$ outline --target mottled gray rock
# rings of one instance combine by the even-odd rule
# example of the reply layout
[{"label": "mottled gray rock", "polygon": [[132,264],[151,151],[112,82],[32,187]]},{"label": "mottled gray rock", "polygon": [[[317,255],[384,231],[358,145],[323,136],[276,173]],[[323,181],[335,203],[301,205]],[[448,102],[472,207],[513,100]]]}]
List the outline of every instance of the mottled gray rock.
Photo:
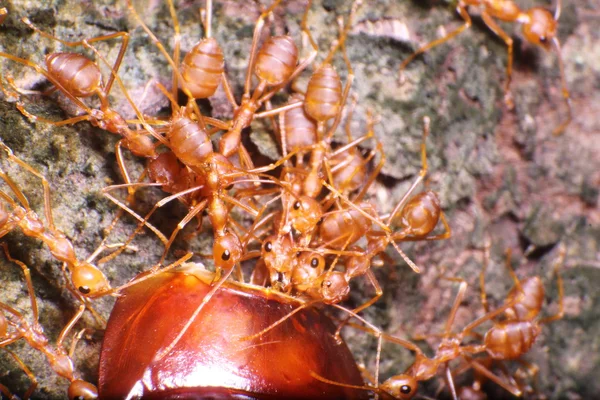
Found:
[{"label": "mottled gray rock", "polygon": [[[385,292],[381,300],[363,314],[390,333],[402,337],[441,332],[456,292],[456,284],[438,279],[440,274],[461,277],[471,284],[454,326],[457,330],[482,313],[478,282],[485,236],[492,238],[492,264],[488,267],[487,290],[491,302],[499,305],[513,283],[503,267],[503,251],[511,246],[518,276],[541,275],[547,288],[548,314],[556,312],[557,290],[552,268],[560,243],[568,249],[563,275],[565,282],[565,318],[548,326],[526,359],[540,366],[540,392],[550,398],[591,398],[600,395],[596,374],[600,363],[600,298],[596,287],[600,277],[600,238],[598,200],[600,181],[600,90],[600,34],[596,27],[600,10],[593,0],[566,3],[561,17],[559,33],[574,110],[574,120],[562,136],[552,136],[551,131],[566,115],[560,92],[557,57],[518,39],[512,89],[516,108],[512,113],[502,104],[506,57],[506,47],[476,18],[475,26],[454,40],[423,55],[407,66],[405,85],[396,85],[398,65],[417,47],[435,38],[440,25],[449,30],[462,21],[442,2],[365,1],[357,14],[357,24],[372,23],[369,33],[357,27],[346,43],[355,74],[353,90],[360,100],[351,126],[355,138],[365,133],[367,108],[382,118],[375,130],[388,159],[371,195],[385,213],[390,211],[420,170],[419,149],[423,116],[430,116],[432,132],[427,142],[431,189],[438,191],[454,235],[449,241],[401,246],[423,270],[421,275],[414,274],[390,249],[387,253],[399,262],[375,270]],[[56,225],[72,239],[79,257],[88,257],[100,243],[117,208],[101,194],[102,188],[112,183],[122,183],[115,161],[115,136],[84,123],[59,128],[27,121],[16,109],[14,103],[0,100],[0,138],[20,157],[47,177],[52,189],[52,204]],[[131,33],[131,41],[118,75],[146,115],[168,114],[168,101],[150,84],[142,103],[144,88],[151,79],[169,85],[171,74],[168,64],[127,12],[125,2],[101,1],[39,1],[12,0],[5,3],[10,15],[0,27],[0,50],[42,64],[46,53],[69,50],[64,46],[33,33],[18,20],[26,15],[40,28],[71,42],[123,30]],[[60,266],[40,243],[14,231],[4,237],[14,257],[30,265],[45,332],[53,341],[79,305],[66,289]],[[238,99],[241,94],[254,23],[260,12],[254,3],[242,1],[216,2],[212,32],[224,49],[228,76]],[[117,286],[158,261],[161,247],[150,232],[135,238],[136,252],[127,252],[100,267]],[[308,23],[321,51],[316,61],[320,63],[337,33],[336,17],[348,13],[349,0],[314,2]],[[66,382],[53,374],[42,356],[21,342],[10,346],[38,377],[39,385],[34,398],[65,398]],[[0,300],[28,313],[30,309],[20,269],[3,258],[0,262]],[[142,17],[171,53],[174,41],[172,23],[166,3],[156,0],[134,2]],[[182,32],[181,48],[186,51],[203,35],[198,10],[203,1],[183,1],[176,4]],[[301,41],[299,23],[303,1],[291,0],[277,10],[272,24],[277,34],[289,32],[298,45]],[[25,106],[33,114],[56,120],[64,119],[74,110],[68,99],[35,95]],[[37,212],[42,215],[41,183],[3,157],[1,166],[21,188]],[[75,361],[88,380],[95,381],[98,352],[102,335],[101,330],[79,344]],[[21,89],[45,90],[49,85],[32,69],[1,58],[2,78],[10,74]],[[29,382],[6,352],[0,350],[0,381],[21,396]],[[382,378],[404,371],[413,359],[405,349],[385,344],[382,364]],[[348,330],[348,337],[358,360],[373,368],[375,341],[365,333]],[[262,155],[276,156],[275,142],[268,137],[269,123],[255,122],[251,136]],[[171,232],[184,213],[183,206],[166,206],[152,222],[164,232]],[[146,188],[138,193],[135,209],[143,213],[164,195]],[[231,112],[221,92],[204,105],[217,117],[231,118]],[[122,241],[136,226],[131,218],[124,218],[109,237],[111,243]],[[118,86],[110,96],[116,109],[133,118],[133,114]],[[119,40],[96,43],[99,51],[111,61],[118,54]],[[364,281],[357,281],[350,301],[358,304],[373,292]],[[126,164],[135,177],[144,164],[126,152]],[[93,303],[100,314],[107,318],[113,301],[107,298]],[[206,249],[207,240],[177,243],[175,248]],[[391,24],[376,24],[386,19],[405,33],[393,38],[386,30]],[[518,0],[522,7],[551,6],[548,1]],[[79,327],[101,328],[88,312]],[[334,62],[344,80],[347,72],[340,56]],[[539,247],[526,260],[521,254],[531,244]],[[507,32],[520,39],[519,28],[506,23]],[[435,396],[435,382],[420,393]]]}]

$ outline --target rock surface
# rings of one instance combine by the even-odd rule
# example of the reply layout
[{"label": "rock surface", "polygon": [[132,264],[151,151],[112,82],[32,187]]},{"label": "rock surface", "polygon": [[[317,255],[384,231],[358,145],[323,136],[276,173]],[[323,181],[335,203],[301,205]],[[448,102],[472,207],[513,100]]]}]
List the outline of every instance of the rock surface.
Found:
[{"label": "rock surface", "polygon": [[[367,108],[382,118],[374,131],[384,147],[387,161],[371,195],[384,212],[389,212],[415,178],[420,168],[419,150],[423,115],[431,117],[431,132],[427,144],[431,188],[438,192],[454,234],[448,241],[401,246],[423,271],[417,276],[400,260],[376,271],[385,292],[381,300],[363,314],[391,334],[404,337],[441,332],[456,292],[456,284],[439,279],[441,274],[463,278],[470,284],[467,298],[458,311],[455,330],[482,314],[478,276],[482,266],[482,248],[488,236],[492,242],[492,260],[487,273],[487,292],[491,303],[499,304],[513,284],[503,265],[504,249],[511,247],[518,277],[541,275],[547,291],[546,315],[557,311],[557,288],[551,268],[562,244],[568,252],[562,274],[565,281],[565,318],[543,328],[543,333],[526,360],[539,366],[539,392],[550,398],[592,398],[600,395],[600,383],[595,379],[600,363],[600,298],[596,286],[600,279],[600,90],[600,33],[596,28],[600,13],[596,0],[564,3],[559,30],[567,78],[573,102],[574,120],[561,137],[550,133],[565,117],[556,56],[522,41],[518,27],[510,24],[503,25],[515,39],[516,60],[512,88],[516,110],[508,111],[503,102],[506,58],[506,46],[476,17],[474,27],[413,61],[406,70],[406,84],[397,85],[397,67],[414,49],[436,37],[442,25],[447,31],[460,24],[459,17],[441,1],[364,1],[346,46],[355,74],[353,89],[359,100],[351,126],[355,138],[365,133]],[[72,239],[79,257],[88,257],[100,243],[118,208],[101,194],[106,185],[122,183],[115,159],[115,136],[84,123],[60,127],[27,121],[7,98],[0,99],[0,138],[21,158],[45,175],[52,189],[52,205],[56,225]],[[41,29],[70,42],[126,30],[132,38],[118,74],[145,115],[167,110],[168,104],[151,80],[169,85],[171,74],[168,64],[128,12],[124,1],[47,1],[10,0],[4,3],[10,12],[0,29],[0,50],[43,66],[45,53],[70,50],[65,46],[34,33],[18,20],[25,15]],[[66,288],[60,267],[41,243],[14,231],[3,237],[13,256],[30,266],[45,332],[53,341],[79,305]],[[224,49],[228,76],[238,99],[241,94],[254,23],[260,12],[255,3],[242,1],[215,2],[213,34]],[[161,247],[151,233],[135,237],[136,252],[129,251],[101,267],[116,287],[159,260]],[[309,27],[321,50],[317,59],[320,63],[337,33],[336,16],[347,15],[350,5],[348,0],[315,1],[309,15]],[[50,371],[44,358],[21,342],[10,346],[34,373],[40,382],[33,398],[63,399],[67,384]],[[0,300],[28,313],[30,309],[20,268],[0,259]],[[156,0],[134,2],[144,20],[171,52],[173,44],[173,25],[166,3]],[[97,327],[90,340],[80,341],[74,361],[87,379],[94,382],[102,333],[97,322],[86,312],[82,326]],[[198,11],[204,2],[183,0],[176,5],[182,34],[181,49],[186,51],[203,35]],[[276,10],[271,26],[277,34],[289,33],[298,45],[301,41],[299,21],[305,2],[290,0]],[[33,209],[43,216],[41,182],[2,156],[1,166],[25,193]],[[34,96],[24,103],[31,114],[62,121],[74,111],[69,101],[55,96]],[[20,89],[47,90],[47,81],[32,69],[1,57],[2,77],[12,76]],[[22,396],[30,382],[6,352],[0,351],[0,382]],[[382,378],[402,372],[412,360],[408,351],[385,344],[382,365]],[[348,331],[348,338],[358,360],[374,368],[374,340],[363,333]],[[273,157],[277,148],[268,133],[268,124],[257,122],[252,125],[252,137],[261,153]],[[152,220],[163,232],[170,232],[184,213],[183,207],[174,204],[160,211],[160,219]],[[120,242],[136,227],[132,218],[123,218],[109,236],[108,243]],[[135,210],[147,210],[162,196],[157,190],[139,190]],[[115,59],[121,41],[114,39],[96,43],[98,50],[110,60]],[[231,117],[222,92],[209,102],[215,117]],[[135,119],[119,87],[110,94],[116,109]],[[367,284],[356,284],[351,301],[358,304],[372,293]],[[125,162],[133,177],[138,174],[143,164],[125,151]],[[113,301],[107,298],[94,303],[97,312],[108,318]],[[552,6],[543,0],[517,1],[521,7]],[[344,80],[347,70],[340,56],[334,62]],[[188,247],[202,252],[204,242],[195,240]],[[522,254],[531,244],[537,248],[526,259]],[[435,396],[435,383],[420,392]]]}]

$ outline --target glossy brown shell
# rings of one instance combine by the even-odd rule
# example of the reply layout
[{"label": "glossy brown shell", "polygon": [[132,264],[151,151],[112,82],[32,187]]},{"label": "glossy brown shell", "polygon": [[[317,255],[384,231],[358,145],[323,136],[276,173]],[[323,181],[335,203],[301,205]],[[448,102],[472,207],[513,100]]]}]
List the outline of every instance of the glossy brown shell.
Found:
[{"label": "glossy brown shell", "polygon": [[346,345],[336,343],[333,334],[336,328],[323,313],[313,308],[301,311],[261,337],[244,341],[239,338],[259,332],[288,313],[297,306],[281,295],[256,286],[227,283],[217,292],[173,350],[158,362],[152,362],[155,355],[175,338],[210,288],[212,274],[197,269],[193,274],[181,272],[167,272],[128,288],[117,301],[107,326],[100,361],[99,387],[100,399],[132,398],[193,399],[359,399],[368,397],[366,392],[324,383],[312,377],[310,371],[334,381],[363,386],[361,375]]}]

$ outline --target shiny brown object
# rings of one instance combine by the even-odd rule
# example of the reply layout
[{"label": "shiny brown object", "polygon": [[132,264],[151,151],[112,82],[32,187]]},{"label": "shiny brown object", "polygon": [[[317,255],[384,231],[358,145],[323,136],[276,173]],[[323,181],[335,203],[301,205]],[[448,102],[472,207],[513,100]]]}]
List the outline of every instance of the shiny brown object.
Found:
[{"label": "shiny brown object", "polygon": [[361,375],[345,344],[336,344],[333,335],[335,328],[329,319],[315,309],[303,310],[255,340],[241,341],[242,337],[252,335],[288,313],[300,303],[289,298],[256,286],[225,282],[171,352],[159,361],[153,362],[155,355],[177,335],[196,307],[211,289],[212,274],[196,268],[187,272],[170,272],[157,275],[139,284],[129,287],[117,301],[108,324],[101,354],[99,386],[101,398],[125,398],[129,395],[150,398],[321,399],[355,399],[366,398],[365,392],[320,382],[310,375],[311,371],[336,381],[362,386]]}]

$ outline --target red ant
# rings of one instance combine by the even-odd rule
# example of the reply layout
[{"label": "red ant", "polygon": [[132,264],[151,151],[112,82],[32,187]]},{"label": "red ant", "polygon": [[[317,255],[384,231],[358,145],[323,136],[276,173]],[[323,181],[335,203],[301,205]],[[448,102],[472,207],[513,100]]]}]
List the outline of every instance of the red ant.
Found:
[{"label": "red ant", "polygon": [[572,107],[569,92],[567,88],[560,43],[557,37],[557,27],[560,14],[562,0],[557,0],[557,5],[553,16],[550,11],[540,7],[534,7],[528,10],[521,10],[513,0],[458,0],[456,7],[457,11],[465,23],[442,37],[427,44],[420,48],[403,61],[400,67],[400,78],[403,82],[403,72],[407,65],[417,56],[440,44],[444,43],[461,33],[472,25],[472,21],[468,11],[469,7],[481,9],[481,17],[486,25],[505,42],[508,52],[508,59],[506,72],[507,78],[505,84],[505,102],[510,109],[514,107],[510,90],[513,62],[513,39],[497,24],[496,20],[521,23],[523,27],[523,34],[526,40],[533,44],[538,45],[549,51],[552,45],[558,57],[562,88],[562,92],[567,108],[567,118],[553,131],[553,135],[560,135],[572,120]]},{"label": "red ant", "polygon": [[[503,313],[522,298],[517,296],[512,301],[497,309],[492,311],[470,323],[458,333],[452,334],[451,329],[458,309],[465,295],[467,288],[467,284],[464,280],[456,278],[443,278],[448,280],[460,282],[459,289],[448,318],[446,322],[444,332],[441,336],[441,341],[436,350],[435,355],[431,358],[427,357],[417,345],[409,341],[386,334],[351,311],[337,305],[335,307],[342,310],[363,323],[365,327],[353,324],[356,328],[369,332],[378,338],[377,367],[374,380],[375,386],[356,386],[341,384],[316,374],[312,374],[315,378],[325,382],[350,388],[369,390],[384,398],[404,400],[412,399],[416,395],[419,381],[429,380],[437,375],[440,368],[444,370],[445,377],[452,394],[453,400],[458,400],[449,363],[456,359],[461,358],[471,360],[470,355],[486,351],[486,345],[471,344],[467,345],[462,344],[464,338],[469,335],[473,329]],[[402,374],[390,377],[383,384],[378,384],[379,364],[382,339],[398,344],[415,353],[415,359],[412,365]],[[497,382],[500,381],[498,377],[486,369],[487,377]],[[478,370],[484,371],[483,365],[477,364]]]},{"label": "red ant", "polygon": [[[81,121],[89,121],[92,125],[124,137],[119,143],[137,155],[144,157],[152,157],[156,155],[154,144],[147,135],[149,133],[159,140],[164,140],[145,122],[141,113],[131,98],[117,74],[129,41],[129,36],[125,31],[75,42],[68,42],[42,31],[33,25],[27,18],[22,18],[23,23],[42,36],[59,42],[70,47],[83,46],[92,51],[110,66],[90,43],[117,38],[121,38],[122,44],[118,55],[112,68],[110,76],[105,85],[98,65],[81,54],[64,52],[48,54],[46,58],[46,70],[31,61],[5,53],[0,52],[0,56],[32,68],[37,72],[43,75],[54,87],[45,93],[58,90],[64,94],[86,114],[61,121],[54,121],[33,115],[26,110],[21,100],[17,100],[17,108],[28,118],[33,121],[39,121],[56,126],[74,124]],[[142,132],[134,131],[129,128],[128,123],[119,113],[110,107],[108,97],[115,79],[140,120],[147,130]],[[93,109],[84,104],[81,99],[90,97],[95,95],[99,97],[100,103],[100,109]],[[12,79],[8,78],[12,85],[19,92],[22,92],[12,84]],[[5,91],[9,98],[15,96]],[[118,160],[121,166],[123,160]]]},{"label": "red ant", "polygon": [[[67,329],[60,334],[56,347],[51,346],[44,333],[44,329],[39,323],[39,314],[29,268],[22,262],[11,257],[6,243],[1,243],[8,260],[17,264],[22,270],[25,278],[32,311],[32,323],[28,322],[22,313],[7,304],[0,302],[0,347],[4,347],[23,338],[33,349],[41,352],[47,359],[53,371],[62,377],[70,381],[68,392],[68,399],[96,399],[98,395],[97,387],[80,379],[73,367],[72,354],[67,354],[62,345]],[[23,396],[24,399],[30,399],[37,386],[37,380],[35,376],[17,355],[9,350],[5,349],[15,360],[31,381],[31,385]],[[0,385],[0,392],[11,399],[15,398],[5,386]]]},{"label": "red ant", "polygon": [[[197,44],[184,59],[182,65],[178,68],[179,41],[176,42],[175,59],[171,58],[162,44],[143,22],[129,0],[128,7],[153,42],[165,57],[174,70],[174,77],[182,81],[181,88],[190,99],[210,97],[222,82],[227,97],[234,109],[234,119],[226,124],[210,118],[218,129],[226,130],[219,143],[219,152],[228,158],[238,150],[241,159],[249,168],[253,165],[249,155],[241,143],[241,131],[248,127],[254,118],[263,118],[303,105],[299,103],[295,103],[260,113],[256,112],[282,88],[310,64],[316,55],[316,46],[308,57],[298,63],[297,48],[289,36],[278,36],[269,38],[259,50],[258,43],[265,24],[265,20],[282,0],[277,0],[266,10],[262,12],[255,27],[241,105],[237,105],[223,70],[222,52],[215,40],[211,38],[210,19],[212,2],[207,0],[205,26],[206,38]],[[177,38],[179,30],[179,25],[172,2],[169,3]],[[260,80],[251,96],[250,90],[253,72]],[[206,86],[197,89],[188,82],[192,80],[206,82]],[[199,116],[195,102],[191,103]],[[305,17],[309,7],[306,8]],[[177,90],[175,84],[173,90]],[[270,86],[271,90],[266,89]]]}]

